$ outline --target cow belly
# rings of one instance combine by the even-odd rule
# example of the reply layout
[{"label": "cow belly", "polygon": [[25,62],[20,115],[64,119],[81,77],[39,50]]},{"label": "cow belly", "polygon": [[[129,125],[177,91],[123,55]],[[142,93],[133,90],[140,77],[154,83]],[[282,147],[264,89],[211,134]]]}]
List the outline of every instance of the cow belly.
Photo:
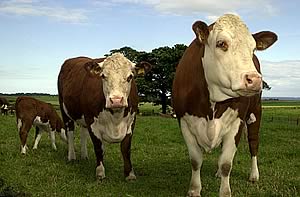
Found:
[{"label": "cow belly", "polygon": [[182,132],[189,132],[195,137],[198,144],[207,151],[211,150],[217,146],[222,142],[223,137],[229,134],[231,136],[235,136],[238,131],[241,121],[238,117],[238,112],[228,108],[223,114],[220,118],[212,119],[213,120],[208,120],[204,118],[186,114],[186,115],[181,118],[181,128]]},{"label": "cow belly", "polygon": [[136,113],[130,114],[130,113],[125,117],[123,117],[123,113],[117,113],[111,114],[110,112],[104,111],[105,112],[100,112],[99,116],[96,118],[94,118],[94,122],[91,125],[92,132],[100,139],[105,141],[109,143],[121,142],[127,134],[131,134],[132,132],[132,125],[134,120],[135,114]]}]

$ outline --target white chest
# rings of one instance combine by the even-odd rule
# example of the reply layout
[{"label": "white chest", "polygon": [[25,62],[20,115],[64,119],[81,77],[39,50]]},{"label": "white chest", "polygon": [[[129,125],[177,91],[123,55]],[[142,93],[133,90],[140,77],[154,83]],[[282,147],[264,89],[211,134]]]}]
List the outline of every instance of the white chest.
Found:
[{"label": "white chest", "polygon": [[132,114],[128,113],[128,115],[124,117],[123,117],[124,112],[116,113],[113,114],[109,112],[105,111],[101,112],[100,112],[99,116],[94,118],[94,122],[91,125],[92,132],[101,140],[103,140],[109,143],[120,142],[123,140],[126,135],[127,134],[131,134],[132,132],[132,125],[134,121],[135,113]]},{"label": "white chest", "polygon": [[208,120],[202,117],[200,118],[196,116],[189,115],[187,114],[181,118],[181,128],[182,132],[190,132],[196,139],[197,143],[207,151],[209,151],[219,145],[222,141],[223,137],[230,135],[235,136],[238,131],[241,121],[238,117],[238,112],[230,108],[228,108],[222,115],[221,117],[216,119]]}]

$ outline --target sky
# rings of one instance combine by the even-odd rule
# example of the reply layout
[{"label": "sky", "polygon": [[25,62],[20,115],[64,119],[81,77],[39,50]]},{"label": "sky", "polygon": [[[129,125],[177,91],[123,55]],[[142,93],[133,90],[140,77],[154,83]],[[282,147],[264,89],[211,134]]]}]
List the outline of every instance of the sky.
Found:
[{"label": "sky", "polygon": [[256,53],[260,60],[264,79],[273,89],[263,92],[263,96],[270,97],[300,97],[300,55],[299,51],[300,41],[299,9],[300,1],[296,0],[283,1],[279,0],[137,0],[20,0],[0,0],[0,93],[44,93],[57,94],[57,77],[61,66],[66,59],[79,56],[102,57],[113,49],[117,49],[128,46],[139,51],[149,51],[164,46],[172,46],[176,44],[182,44],[189,45],[195,37],[191,27],[195,21],[200,20],[210,24],[220,16],[226,13],[234,13],[239,15],[253,33],[266,30],[275,32],[278,36],[278,40],[271,48]]}]

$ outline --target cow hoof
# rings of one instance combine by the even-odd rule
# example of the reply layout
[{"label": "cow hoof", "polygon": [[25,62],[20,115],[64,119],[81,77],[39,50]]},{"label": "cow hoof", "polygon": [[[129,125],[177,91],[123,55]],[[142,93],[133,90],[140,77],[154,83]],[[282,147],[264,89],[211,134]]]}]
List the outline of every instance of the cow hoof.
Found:
[{"label": "cow hoof", "polygon": [[25,155],[28,149],[27,145],[23,146],[25,147],[21,147],[21,154],[24,155]]},{"label": "cow hoof", "polygon": [[127,181],[135,181],[136,179],[136,175],[135,177],[134,173],[130,173],[129,176],[128,176],[124,179]]},{"label": "cow hoof", "polygon": [[258,181],[260,179],[257,177],[251,177],[250,175],[249,180],[250,182],[254,183]]},{"label": "cow hoof", "polygon": [[97,165],[96,172],[96,178],[99,180],[103,180],[105,177],[105,169],[103,165],[102,166],[102,162],[98,167]]},{"label": "cow hoof", "polygon": [[189,191],[187,195],[187,197],[201,197],[200,193],[193,190],[191,191]]},{"label": "cow hoof", "polygon": [[76,160],[76,156],[74,151],[74,154],[70,154],[69,152],[68,156],[68,161]]},{"label": "cow hoof", "polygon": [[218,196],[223,197],[231,197],[231,189],[229,187],[225,187],[227,188],[221,189],[220,195]]},{"label": "cow hoof", "polygon": [[81,156],[81,160],[88,160],[88,156]]}]

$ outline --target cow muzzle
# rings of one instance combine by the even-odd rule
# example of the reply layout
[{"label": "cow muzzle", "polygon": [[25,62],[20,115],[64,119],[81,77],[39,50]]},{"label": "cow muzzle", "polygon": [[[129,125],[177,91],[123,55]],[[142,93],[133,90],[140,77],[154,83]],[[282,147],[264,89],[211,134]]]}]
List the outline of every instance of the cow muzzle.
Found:
[{"label": "cow muzzle", "polygon": [[242,77],[243,84],[244,88],[239,92],[242,92],[242,96],[251,96],[260,93],[262,89],[262,78],[260,74],[256,72],[247,72],[249,73],[244,73]]},{"label": "cow muzzle", "polygon": [[127,107],[127,105],[124,101],[124,97],[118,96],[114,96],[109,98],[109,103],[108,108],[118,108]]}]

